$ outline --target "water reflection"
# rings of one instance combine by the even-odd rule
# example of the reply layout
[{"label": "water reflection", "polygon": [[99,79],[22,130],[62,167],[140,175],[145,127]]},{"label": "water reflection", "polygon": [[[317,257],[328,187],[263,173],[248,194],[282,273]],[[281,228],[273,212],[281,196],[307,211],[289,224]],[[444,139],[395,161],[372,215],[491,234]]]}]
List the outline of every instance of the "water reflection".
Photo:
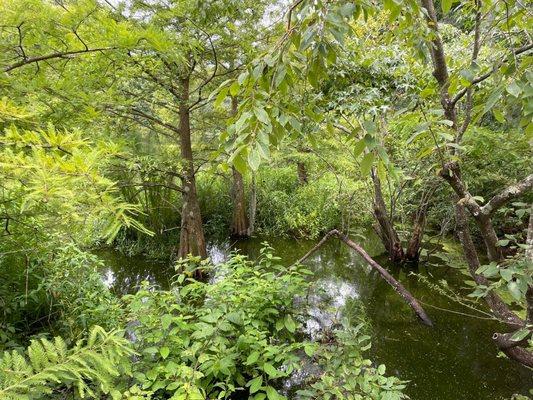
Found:
[{"label": "water reflection", "polygon": [[311,317],[306,321],[304,331],[314,340],[318,339],[322,331],[330,331],[340,324],[343,314],[344,309],[348,301],[359,298],[356,285],[345,282],[337,278],[329,278],[327,279],[319,279],[316,283],[307,299],[308,305],[308,313]]},{"label": "water reflection", "polygon": [[[370,321],[373,345],[368,354],[368,358],[387,365],[387,371],[411,382],[406,393],[414,400],[508,400],[513,393],[527,394],[533,383],[533,376],[530,371],[506,359],[498,359],[491,338],[492,332],[504,329],[495,322],[455,314],[425,306],[426,310],[436,325],[432,329],[418,323],[411,310],[392,288],[356,254],[337,241],[332,241],[306,261],[306,265],[315,272],[317,284],[307,300],[313,318],[305,324],[309,334],[316,335],[320,329],[332,327],[345,317],[357,324],[364,313]],[[128,258],[111,251],[99,254],[107,264],[102,279],[118,293],[133,292],[143,279],[167,289],[174,272],[172,267],[140,258]],[[379,241],[369,235],[365,241],[360,241],[364,248],[384,266],[421,302],[442,308],[463,312],[468,311],[421,283],[405,269],[388,265],[386,259],[378,256],[380,249]],[[235,243],[210,244],[209,255],[216,264],[223,262],[231,250],[237,250],[253,259],[258,258],[262,240],[254,239]],[[315,242],[269,238],[270,243],[286,265],[291,264],[308,251]],[[444,279],[453,287],[460,287],[463,277],[454,269],[421,265],[420,272],[434,282]],[[361,311],[361,302],[366,312]]]}]

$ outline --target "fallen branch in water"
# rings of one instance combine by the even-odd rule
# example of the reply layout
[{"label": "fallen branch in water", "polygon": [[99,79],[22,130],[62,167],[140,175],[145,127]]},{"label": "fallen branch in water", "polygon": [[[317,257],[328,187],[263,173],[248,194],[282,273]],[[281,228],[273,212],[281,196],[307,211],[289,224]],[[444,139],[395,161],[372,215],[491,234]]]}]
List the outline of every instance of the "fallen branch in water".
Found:
[{"label": "fallen branch in water", "polygon": [[433,326],[432,322],[420,304],[404,286],[400,283],[386,270],[370,257],[362,247],[350,239],[345,235],[336,229],[329,232],[321,239],[319,243],[315,246],[295,263],[301,264],[304,261],[317,250],[331,237],[335,236],[349,247],[361,255],[372,268],[378,271],[381,276],[408,304],[413,310],[422,323],[429,326]]}]

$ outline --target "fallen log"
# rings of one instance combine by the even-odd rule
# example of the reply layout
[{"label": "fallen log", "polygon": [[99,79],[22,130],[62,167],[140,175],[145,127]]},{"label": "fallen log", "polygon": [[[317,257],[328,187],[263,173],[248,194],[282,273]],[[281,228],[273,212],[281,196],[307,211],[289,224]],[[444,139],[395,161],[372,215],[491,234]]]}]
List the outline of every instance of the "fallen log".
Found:
[{"label": "fallen log", "polygon": [[336,237],[352,249],[362,256],[365,260],[373,269],[378,271],[381,276],[407,303],[412,309],[421,322],[429,326],[433,326],[432,322],[422,307],[409,291],[386,270],[370,257],[362,247],[347,237],[347,236],[336,229],[334,229],[327,233],[319,242],[319,243],[310,250],[295,263],[300,264],[304,261],[317,250],[331,237]]}]

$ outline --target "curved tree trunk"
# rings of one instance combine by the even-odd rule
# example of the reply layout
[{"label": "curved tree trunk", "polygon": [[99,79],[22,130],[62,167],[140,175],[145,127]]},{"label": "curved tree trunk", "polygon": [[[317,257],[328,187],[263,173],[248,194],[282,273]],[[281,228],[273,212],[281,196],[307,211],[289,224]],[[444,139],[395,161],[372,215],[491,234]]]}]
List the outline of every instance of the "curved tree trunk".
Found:
[{"label": "curved tree trunk", "polygon": [[[489,286],[490,282],[483,276],[476,273],[480,266],[478,255],[469,230],[467,213],[463,204],[456,198],[455,210],[456,226],[457,233],[462,246],[469,271],[473,279],[478,285]],[[496,317],[510,325],[517,326],[523,325],[521,319],[514,313],[510,309],[494,291],[490,291],[485,298],[487,303]]]},{"label": "curved tree trunk", "polygon": [[189,77],[179,79],[182,91],[179,107],[179,125],[180,147],[183,166],[182,188],[183,192],[183,202],[181,218],[181,223],[180,240],[178,254],[178,258],[185,258],[190,254],[206,258],[207,254],[201,214],[196,190],[194,162],[191,143],[190,116],[190,112],[188,103],[189,97]]}]

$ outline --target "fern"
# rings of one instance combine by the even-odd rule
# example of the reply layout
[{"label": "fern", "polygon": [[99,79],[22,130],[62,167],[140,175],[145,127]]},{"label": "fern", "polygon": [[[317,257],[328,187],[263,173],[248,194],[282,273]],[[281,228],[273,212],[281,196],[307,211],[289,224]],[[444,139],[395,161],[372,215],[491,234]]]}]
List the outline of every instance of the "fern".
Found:
[{"label": "fern", "polygon": [[98,391],[108,393],[112,390],[114,378],[118,375],[118,367],[125,358],[133,353],[127,340],[121,337],[117,331],[107,332],[99,326],[93,326],[86,341],[79,340],[73,348],[69,349],[61,337],[56,337],[52,341],[45,339],[33,340],[23,356],[18,351],[5,352],[0,359],[0,400],[26,400],[37,399],[61,389],[73,390],[76,395],[81,398],[89,397],[95,398]]}]

